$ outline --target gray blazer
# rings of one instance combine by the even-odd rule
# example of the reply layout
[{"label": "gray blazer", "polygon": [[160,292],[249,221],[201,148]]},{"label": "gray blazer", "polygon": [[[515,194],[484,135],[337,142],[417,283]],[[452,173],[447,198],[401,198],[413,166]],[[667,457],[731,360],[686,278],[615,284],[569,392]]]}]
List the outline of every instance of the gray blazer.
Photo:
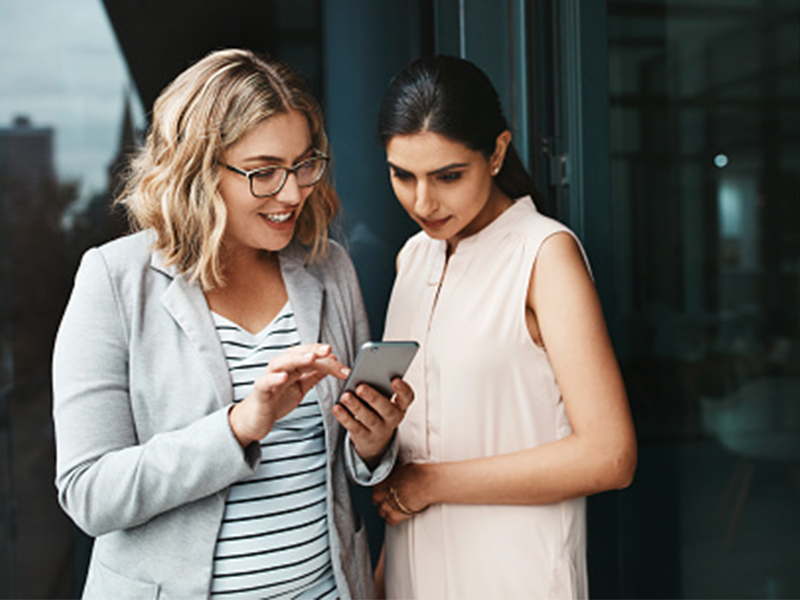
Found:
[{"label": "gray blazer", "polygon": [[[55,343],[53,363],[54,416],[57,454],[56,479],[60,504],[79,527],[96,538],[84,593],[85,598],[202,598],[209,594],[214,549],[229,485],[253,472],[261,455],[257,442],[243,451],[229,428],[227,414],[234,394],[225,358],[202,290],[150,252],[151,233],[141,232],[88,251],[84,256]],[[280,254],[281,268],[303,343],[329,342],[342,362],[351,366],[358,346],[368,338],[368,325],[354,269],[345,251],[333,242],[326,260],[306,265],[306,250],[295,242]],[[327,476],[328,518],[335,575],[341,597],[373,597],[374,591],[364,528],[351,505],[347,477],[359,479],[345,443],[345,432],[329,411],[339,394],[340,382],[329,376],[318,385],[329,457]],[[389,472],[396,452],[394,445],[371,480],[359,483],[374,484]]]}]

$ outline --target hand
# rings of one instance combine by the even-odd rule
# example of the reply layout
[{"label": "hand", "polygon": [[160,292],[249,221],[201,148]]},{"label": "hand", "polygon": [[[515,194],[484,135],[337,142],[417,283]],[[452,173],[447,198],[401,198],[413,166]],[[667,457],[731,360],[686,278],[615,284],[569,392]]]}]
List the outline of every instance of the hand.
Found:
[{"label": "hand", "polygon": [[287,415],[298,406],[308,391],[326,376],[330,375],[344,380],[349,371],[332,353],[331,346],[326,344],[311,344],[294,347],[273,358],[265,370],[264,374],[255,381],[254,390],[240,402],[233,407],[229,413],[229,420],[233,433],[244,448],[252,442],[262,440],[271,430],[275,422]]},{"label": "hand", "polygon": [[356,451],[371,469],[377,464],[387,448],[395,429],[403,418],[414,397],[413,389],[401,378],[396,378],[391,383],[394,394],[390,400],[366,384],[359,384],[355,390],[357,395],[347,392],[341,396],[341,403],[333,406],[333,414],[342,425],[349,432]]},{"label": "hand", "polygon": [[431,503],[427,498],[428,485],[426,481],[426,465],[421,464],[409,463],[396,468],[388,478],[373,488],[372,501],[377,506],[379,514],[391,527],[425,510]]}]

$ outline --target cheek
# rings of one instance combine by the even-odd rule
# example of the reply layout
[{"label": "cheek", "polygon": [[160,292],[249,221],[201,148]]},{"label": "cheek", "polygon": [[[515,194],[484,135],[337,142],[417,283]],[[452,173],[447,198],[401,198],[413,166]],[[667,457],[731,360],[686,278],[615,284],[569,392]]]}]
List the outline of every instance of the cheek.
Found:
[{"label": "cheek", "polygon": [[311,188],[301,188],[302,199],[301,202],[304,208],[314,189],[313,187]]},{"label": "cheek", "polygon": [[468,215],[474,216],[481,212],[490,197],[491,191],[491,183],[475,182],[468,186],[465,186],[461,192],[453,197],[453,202],[459,205],[462,211]]},{"label": "cheek", "polygon": [[243,203],[239,199],[240,192],[236,188],[236,186],[223,181],[218,185],[218,191],[228,211],[234,211]]},{"label": "cheek", "polygon": [[412,186],[403,183],[393,179],[391,183],[396,197],[399,202],[404,209],[411,213],[414,205],[414,192]]}]

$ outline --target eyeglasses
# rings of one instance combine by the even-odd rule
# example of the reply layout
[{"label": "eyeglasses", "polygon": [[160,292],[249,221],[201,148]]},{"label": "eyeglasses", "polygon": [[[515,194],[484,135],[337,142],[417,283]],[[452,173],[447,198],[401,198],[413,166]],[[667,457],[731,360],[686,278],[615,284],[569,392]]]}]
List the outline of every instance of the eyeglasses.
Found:
[{"label": "eyeglasses", "polygon": [[301,187],[310,187],[316,184],[324,175],[329,159],[325,154],[320,153],[312,157],[302,161],[291,167],[272,166],[246,171],[228,164],[223,164],[228,170],[246,177],[249,181],[250,189],[252,195],[259,198],[272,196],[279,193],[284,186],[290,173],[294,173],[297,179],[297,184]]}]

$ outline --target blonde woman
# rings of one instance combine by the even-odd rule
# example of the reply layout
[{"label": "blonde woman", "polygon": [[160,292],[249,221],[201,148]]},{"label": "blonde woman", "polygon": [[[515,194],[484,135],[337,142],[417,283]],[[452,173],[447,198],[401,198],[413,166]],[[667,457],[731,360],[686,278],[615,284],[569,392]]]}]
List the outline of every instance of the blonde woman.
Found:
[{"label": "blonde woman", "polygon": [[54,353],[54,414],[57,448],[57,486],[61,505],[77,524],[96,539],[84,593],[85,598],[157,597],[228,598],[277,596],[368,597],[373,595],[365,534],[350,504],[347,476],[365,485],[379,482],[391,469],[397,449],[389,441],[412,397],[410,387],[396,380],[394,402],[370,389],[333,407],[359,344],[368,338],[367,322],[353,266],[342,248],[327,238],[327,228],[339,205],[327,176],[328,150],[320,109],[297,76],[280,64],[241,49],[214,52],[182,73],[157,99],[149,138],[133,165],[122,201],[138,232],[85,253],[56,341]]}]

